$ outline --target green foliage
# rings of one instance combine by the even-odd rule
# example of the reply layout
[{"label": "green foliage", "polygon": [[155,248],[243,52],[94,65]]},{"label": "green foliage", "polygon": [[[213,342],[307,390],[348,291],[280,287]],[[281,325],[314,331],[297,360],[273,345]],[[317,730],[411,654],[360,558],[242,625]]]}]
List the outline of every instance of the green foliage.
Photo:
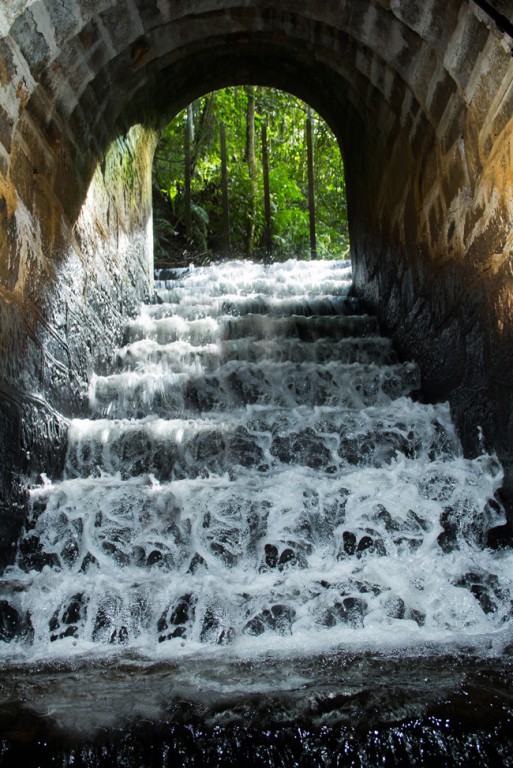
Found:
[{"label": "green foliage", "polygon": [[[307,157],[305,127],[308,107],[289,93],[266,88],[234,87],[211,93],[194,103],[191,108],[193,129],[190,161],[191,171],[192,231],[188,241],[185,236],[185,171],[184,138],[187,127],[187,110],[182,111],[164,130],[156,151],[154,166],[154,180],[156,259],[160,264],[219,253],[222,239],[222,209],[220,127],[223,122],[226,128],[230,210],[230,234],[232,251],[263,255],[265,222],[261,138],[262,125],[267,126],[269,156],[273,250],[282,257],[310,258],[309,230]],[[314,141],[317,250],[319,258],[339,258],[347,252],[349,241],[343,164],[336,139],[324,121],[313,114],[313,137]],[[252,182],[248,123],[254,120],[254,177]],[[251,93],[255,100],[254,117],[247,109]]]}]

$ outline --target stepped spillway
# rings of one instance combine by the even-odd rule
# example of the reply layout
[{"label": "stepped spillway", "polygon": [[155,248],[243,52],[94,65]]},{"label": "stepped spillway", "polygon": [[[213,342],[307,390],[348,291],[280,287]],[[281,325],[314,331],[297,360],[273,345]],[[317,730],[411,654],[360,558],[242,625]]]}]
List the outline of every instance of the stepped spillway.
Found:
[{"label": "stepped spillway", "polygon": [[228,652],[232,655],[316,653],[332,650],[463,644],[499,649],[511,635],[513,620],[513,557],[506,551],[494,552],[487,547],[487,531],[505,520],[495,496],[503,475],[495,456],[464,459],[446,404],[423,404],[414,398],[421,384],[415,364],[397,360],[389,340],[380,336],[377,320],[361,312],[350,292],[351,272],[348,262],[290,262],[266,266],[237,262],[180,271],[156,281],[156,300],[127,325],[123,346],[114,353],[111,372],[91,379],[90,417],[70,420],[64,477],[48,479],[31,490],[30,513],[15,560],[0,582],[1,651],[6,657],[41,658],[82,654],[137,653],[153,658]]}]

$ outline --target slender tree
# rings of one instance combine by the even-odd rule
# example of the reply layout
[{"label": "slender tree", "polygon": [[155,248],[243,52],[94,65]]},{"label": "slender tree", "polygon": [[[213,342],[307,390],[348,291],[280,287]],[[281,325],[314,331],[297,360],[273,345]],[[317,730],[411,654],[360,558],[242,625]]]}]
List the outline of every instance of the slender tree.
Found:
[{"label": "slender tree", "polygon": [[268,142],[267,127],[266,123],[263,123],[261,132],[262,150],[263,179],[264,191],[264,204],[265,218],[264,241],[264,247],[266,255],[270,254],[272,250],[272,230],[271,207],[270,185],[269,162]]},{"label": "slender tree", "polygon": [[221,163],[222,208],[222,246],[225,253],[230,252],[230,224],[229,201],[228,178],[227,150],[226,139],[226,128],[223,121],[220,126]]},{"label": "slender tree", "polygon": [[308,108],[306,120],[307,156],[308,178],[308,195],[309,217],[310,245],[310,251],[311,259],[315,260],[317,257],[316,232],[315,203],[315,189],[314,166],[314,161],[312,115],[312,110]]},{"label": "slender tree", "polygon": [[190,242],[192,239],[192,200],[191,189],[192,167],[192,153],[193,129],[192,106],[187,107],[187,114],[185,126],[184,141],[184,166],[185,188],[185,225],[187,241]]},{"label": "slender tree", "polygon": [[252,254],[254,250],[256,210],[258,186],[257,175],[257,166],[255,146],[255,86],[246,86],[247,101],[246,116],[246,160],[248,169],[249,181],[249,193],[246,230],[246,239],[245,250],[248,255]]}]

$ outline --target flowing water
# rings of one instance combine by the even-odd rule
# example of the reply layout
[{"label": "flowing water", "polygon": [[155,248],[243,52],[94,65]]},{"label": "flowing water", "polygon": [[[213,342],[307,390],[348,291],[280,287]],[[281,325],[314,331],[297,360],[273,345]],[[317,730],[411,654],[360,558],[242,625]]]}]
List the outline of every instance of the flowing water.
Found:
[{"label": "flowing water", "polygon": [[[426,659],[459,659],[462,654],[493,666],[511,642],[513,622],[513,554],[487,548],[487,531],[506,520],[495,496],[503,475],[495,456],[464,459],[446,403],[424,404],[415,398],[421,384],[415,363],[400,362],[373,317],[363,314],[350,294],[351,274],[349,262],[290,262],[265,266],[238,262],[178,271],[156,282],[156,297],[127,328],[124,346],[117,351],[111,372],[92,378],[89,418],[70,420],[64,477],[46,478],[31,491],[30,515],[18,546],[16,562],[0,580],[0,649],[7,669],[17,668],[21,697],[39,700],[37,712],[53,708],[70,727],[65,704],[47,700],[48,663],[86,668],[92,692],[109,665],[122,681],[128,665],[134,690],[134,669],[163,670],[172,690],[152,678],[159,704],[146,705],[155,713],[166,697],[190,701],[230,701],[233,711],[249,698],[315,688],[321,701],[337,700],[321,712],[345,709],[332,688],[336,670],[352,669],[351,697],[369,674],[378,677],[371,658],[387,658],[388,670],[402,670],[404,686],[423,670],[410,692],[412,709],[389,717],[413,716],[430,697],[430,681],[447,662],[425,673]],[[289,720],[312,712],[311,697],[288,695]],[[123,709],[119,698],[112,703],[112,684],[98,724]],[[72,710],[88,721],[75,691]],[[42,674],[40,689],[29,675]],[[504,671],[487,668],[490,678]]]}]

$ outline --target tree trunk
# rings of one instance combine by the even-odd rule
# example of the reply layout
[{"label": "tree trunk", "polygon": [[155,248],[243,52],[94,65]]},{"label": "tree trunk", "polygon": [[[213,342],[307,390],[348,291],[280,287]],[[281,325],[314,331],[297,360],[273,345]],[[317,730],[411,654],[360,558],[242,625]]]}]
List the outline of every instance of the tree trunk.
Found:
[{"label": "tree trunk", "polygon": [[191,148],[193,137],[192,106],[187,107],[187,117],[184,136],[184,170],[185,192],[185,224],[187,244],[191,246],[192,240],[192,211],[191,188],[191,172],[192,168],[191,157]]},{"label": "tree trunk", "polygon": [[203,107],[199,115],[196,119],[193,140],[191,140],[191,174],[193,175],[198,161],[202,155],[203,151],[210,146],[215,139],[216,121],[216,101],[217,95],[214,91],[203,98]]},{"label": "tree trunk", "polygon": [[230,221],[229,206],[228,183],[227,153],[226,142],[226,135],[225,124],[221,122],[220,129],[221,151],[221,166],[222,176],[221,180],[222,188],[222,247],[224,252],[227,253],[230,251]]},{"label": "tree trunk", "polygon": [[246,254],[251,255],[254,249],[256,210],[257,184],[257,171],[255,149],[255,86],[247,86],[246,90],[247,96],[246,129],[246,157],[248,168],[250,186],[249,191],[249,198],[246,229]]},{"label": "tree trunk", "polygon": [[314,164],[312,118],[312,113],[310,107],[307,114],[306,123],[307,153],[308,159],[308,190],[309,212],[310,236],[310,247],[311,259],[314,260],[317,258],[316,238],[316,223],[315,200],[314,175]]},{"label": "tree trunk", "polygon": [[272,227],[271,216],[270,193],[269,170],[268,144],[267,141],[267,128],[265,124],[262,127],[262,158],[263,170],[264,192],[265,225],[264,232],[264,248],[266,257],[272,253]]}]

